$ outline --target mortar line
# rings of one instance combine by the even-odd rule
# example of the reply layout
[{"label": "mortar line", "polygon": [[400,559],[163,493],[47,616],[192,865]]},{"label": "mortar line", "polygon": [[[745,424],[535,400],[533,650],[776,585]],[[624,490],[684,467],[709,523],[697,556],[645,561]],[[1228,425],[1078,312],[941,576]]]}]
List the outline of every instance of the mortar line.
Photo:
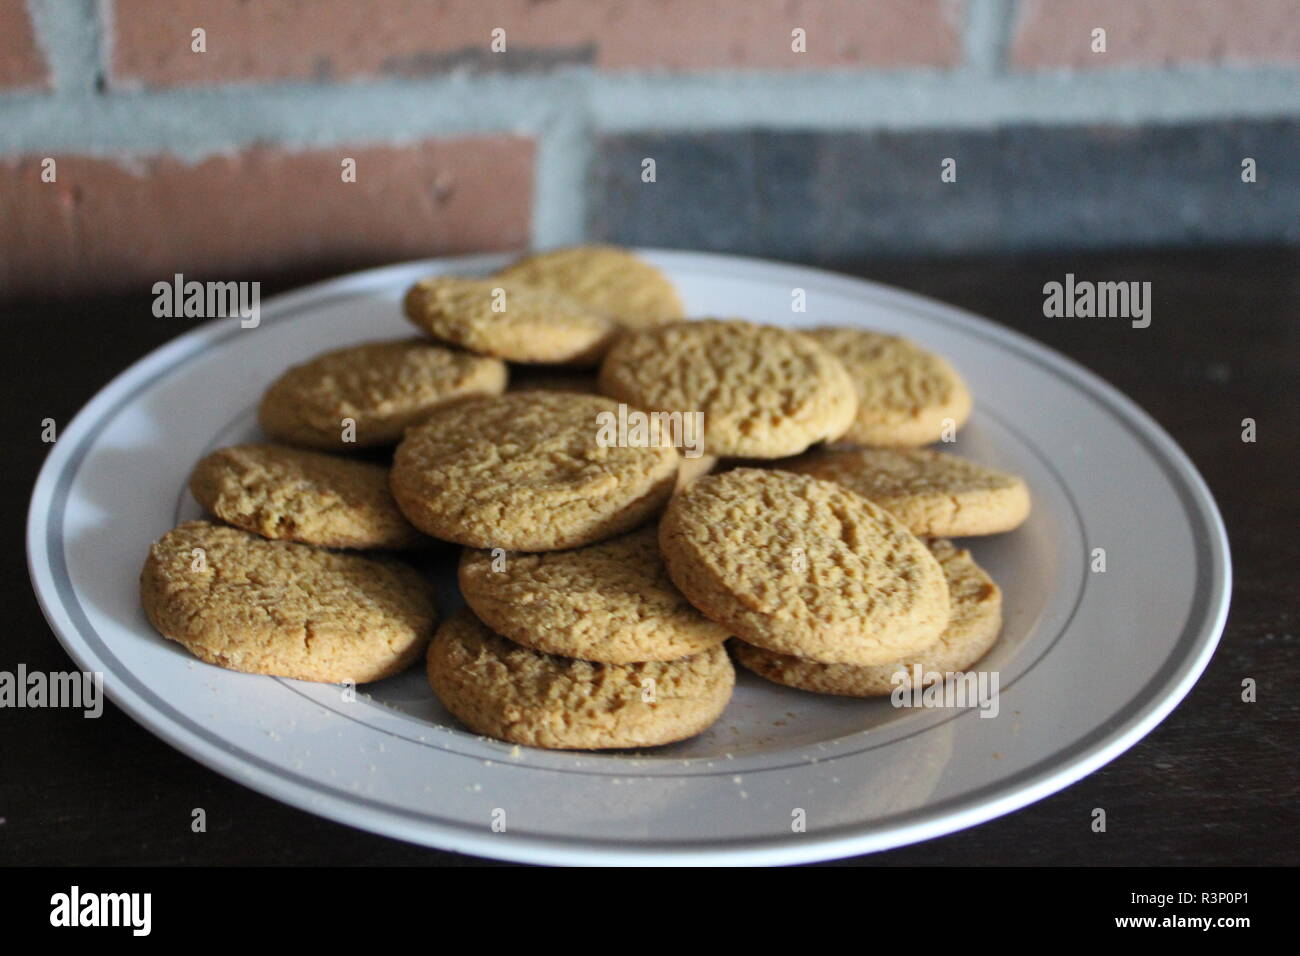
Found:
[{"label": "mortar line", "polygon": [[116,37],[115,5],[109,0],[92,0],[96,5],[99,28],[98,32],[97,59],[98,82],[97,87],[101,93],[108,89],[112,73],[112,62]]},{"label": "mortar line", "polygon": [[729,130],[760,127],[797,130],[841,130],[977,128],[1024,124],[1058,126],[1085,123],[1171,123],[1233,118],[1288,117],[1300,112],[1300,76],[1293,70],[1214,71],[1189,69],[1100,73],[1006,73],[995,75],[933,72],[875,74],[866,85],[854,74],[831,73],[810,77],[754,77],[742,81],[722,78],[668,77],[650,83],[608,77],[593,91],[592,104],[597,128],[603,132]]},{"label": "mortar line", "polygon": [[968,0],[965,8],[966,16],[963,26],[963,50],[965,69],[973,74],[992,75],[1002,73],[1005,69],[1005,56],[1018,10],[1018,3],[1014,0]]},{"label": "mortar line", "polygon": [[[967,72],[823,73],[800,75],[765,73],[672,76],[601,74],[575,69],[534,76],[445,76],[416,81],[382,81],[342,85],[284,84],[135,92],[0,95],[0,155],[62,151],[98,155],[163,153],[194,160],[258,144],[307,149],[347,143],[400,143],[481,133],[532,131],[541,133],[540,179],[558,181],[553,159],[567,148],[578,161],[591,155],[591,136],[643,131],[678,132],[756,128],[855,131],[1108,123],[1192,123],[1209,120],[1291,117],[1300,112],[1300,72],[1286,69],[1217,70],[1201,69],[980,75]],[[565,232],[554,208],[540,215],[538,233]]]},{"label": "mortar line", "polygon": [[36,43],[49,67],[54,93],[45,95],[54,97],[87,98],[96,94],[100,75],[100,23],[96,0],[26,0],[26,6]]},{"label": "mortar line", "polygon": [[533,188],[532,231],[532,247],[541,249],[580,242],[586,234],[588,184],[594,153],[594,135],[583,109],[567,111],[548,127],[538,139]]}]

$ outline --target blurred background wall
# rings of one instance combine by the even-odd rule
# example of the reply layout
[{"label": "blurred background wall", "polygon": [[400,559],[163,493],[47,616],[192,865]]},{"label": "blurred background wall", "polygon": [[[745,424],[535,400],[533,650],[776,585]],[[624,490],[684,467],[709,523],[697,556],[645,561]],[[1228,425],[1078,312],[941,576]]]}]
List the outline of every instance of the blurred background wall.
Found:
[{"label": "blurred background wall", "polygon": [[379,0],[0,0],[0,297],[27,298],[133,290],[180,271],[195,279],[312,276],[423,255],[552,245],[584,239],[762,254],[834,266],[870,257],[1300,241],[1300,1],[1286,0]]}]

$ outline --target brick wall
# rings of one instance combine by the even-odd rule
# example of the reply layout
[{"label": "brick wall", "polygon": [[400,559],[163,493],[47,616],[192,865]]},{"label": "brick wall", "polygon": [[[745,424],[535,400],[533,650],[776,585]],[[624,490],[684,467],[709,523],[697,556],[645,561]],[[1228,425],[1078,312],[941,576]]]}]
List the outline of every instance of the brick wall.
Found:
[{"label": "brick wall", "polygon": [[[1300,241],[1300,8],[1296,0],[384,0],[0,0],[0,298],[132,289],[175,271],[245,276],[314,275],[417,256],[597,239],[753,253],[830,264],[865,256],[1156,244]],[[945,159],[955,160],[955,182],[940,179]],[[1255,182],[1241,180],[1246,158],[1255,162]],[[642,179],[646,158],[655,160],[654,182]]]}]

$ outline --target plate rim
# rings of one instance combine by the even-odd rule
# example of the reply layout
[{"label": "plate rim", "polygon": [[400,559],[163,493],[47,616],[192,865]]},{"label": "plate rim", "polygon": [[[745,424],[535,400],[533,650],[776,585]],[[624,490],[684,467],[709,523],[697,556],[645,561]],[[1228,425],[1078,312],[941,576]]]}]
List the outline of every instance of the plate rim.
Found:
[{"label": "plate rim", "polygon": [[[947,834],[1012,812],[1065,788],[1119,756],[1157,726],[1180,703],[1203,672],[1221,637],[1231,599],[1232,567],[1228,536],[1213,496],[1193,463],[1168,433],[1138,405],[1104,379],[1067,356],[1018,331],[927,296],[881,283],[811,266],[729,254],[638,247],[632,251],[671,266],[672,259],[723,265],[730,276],[742,272],[801,274],[868,292],[876,303],[957,324],[1034,359],[1101,404],[1135,436],[1179,490],[1185,512],[1201,520],[1204,536],[1194,531],[1193,544],[1209,564],[1206,603],[1189,650],[1161,682],[1160,692],[1146,700],[1118,726],[1086,732],[1068,758],[1056,753],[1014,775],[986,785],[987,796],[966,794],[947,800],[962,805],[948,809],[942,804],[906,812],[909,822],[890,825],[888,816],[868,823],[843,824],[818,833],[717,841],[640,843],[633,840],[513,834],[484,834],[481,827],[402,818],[399,807],[379,810],[343,796],[326,793],[284,771],[250,768],[248,756],[215,747],[124,686],[107,692],[111,700],[150,732],[204,765],[267,796],[337,822],[411,842],[498,859],[538,863],[736,864],[808,862],[878,851]],[[129,383],[178,354],[205,349],[227,319],[212,319],[167,341],[130,364],[99,389],[66,426],[41,467],[29,503],[26,529],[28,570],[43,615],[60,644],[81,668],[97,658],[72,625],[65,633],[46,544],[51,504],[60,481],[71,483],[90,434],[80,435]],[[274,296],[264,306],[279,311],[345,287],[383,286],[386,276],[415,268],[481,270],[509,260],[509,252],[411,260],[343,274]]]}]

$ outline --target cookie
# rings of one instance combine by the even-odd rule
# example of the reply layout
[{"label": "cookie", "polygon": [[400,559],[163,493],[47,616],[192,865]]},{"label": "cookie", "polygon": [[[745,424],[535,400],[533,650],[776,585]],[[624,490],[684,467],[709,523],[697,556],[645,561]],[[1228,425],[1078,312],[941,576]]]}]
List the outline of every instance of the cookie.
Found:
[{"label": "cookie", "polygon": [[954,430],[964,424],[970,415],[973,399],[962,378],[948,362],[904,339],[858,328],[824,327],[807,333],[843,361],[857,390],[858,409],[850,427],[842,437],[844,441],[869,446],[896,447],[922,446],[942,439],[947,421]]},{"label": "cookie", "polygon": [[817,449],[778,467],[839,483],[890,511],[918,536],[964,536],[993,534],[1013,530],[1027,518],[1030,508],[1030,496],[1025,482],[1017,476],[977,464],[958,456],[925,449]]},{"label": "cookie", "polygon": [[400,508],[415,526],[429,535],[472,547],[528,551],[549,551],[590,544],[635,528],[653,516],[673,491],[679,460],[673,447],[622,447],[601,445],[599,415],[617,413],[617,404],[606,398],[563,392],[533,391],[467,400],[434,412],[423,425],[410,430],[395,455],[390,484]]},{"label": "cookie", "polygon": [[[367,343],[331,351],[289,369],[272,384],[263,397],[258,414],[259,424],[273,438],[291,444],[324,450],[341,451],[396,444],[406,428],[443,403],[469,395],[501,393],[506,383],[506,369],[501,361],[447,349],[419,339]],[[346,419],[354,423],[351,436],[345,427]]]},{"label": "cookie", "polygon": [[824,662],[863,665],[885,664],[935,643],[948,623],[948,592],[941,567],[927,548],[888,512],[834,483],[784,471],[741,468],[700,478],[671,499],[660,525],[660,546],[672,581],[700,611],[745,641],[774,651]]},{"label": "cookie", "polygon": [[600,391],[641,409],[703,414],[705,453],[725,457],[775,458],[797,454],[816,442],[838,437],[852,422],[857,400],[848,374],[836,358],[807,337],[789,330],[737,320],[710,319],[675,323],[625,334],[613,345],[599,371]]},{"label": "cookie", "polygon": [[334,683],[375,681],[398,673],[416,659],[434,632],[435,609],[429,586],[414,569],[393,560],[329,551],[294,542],[268,540],[249,532],[204,521],[182,523],[152,545],[141,576],[142,603],[150,622],[165,637],[179,643],[200,659],[236,671]]},{"label": "cookie", "polygon": [[[867,667],[842,664],[825,664],[776,653],[738,641],[732,643],[738,661],[747,669],[775,683],[818,693],[857,697],[890,695],[896,686],[895,677],[900,671],[908,675],[908,687],[915,667],[925,675],[962,672],[980,660],[995,643],[1002,628],[1001,593],[997,585],[974,561],[969,552],[939,538],[928,545],[943,569],[950,594],[951,616],[947,627],[935,645],[888,664]],[[924,676],[925,683],[933,682],[933,676]]]},{"label": "cookie", "polygon": [[270,539],[285,539],[324,547],[363,549],[404,549],[418,547],[429,541],[404,518],[390,492],[387,466],[267,443],[254,443],[218,449],[201,460],[190,476],[190,490],[199,504],[224,522]]},{"label": "cookie", "polygon": [[702,454],[692,458],[683,455],[680,462],[676,485],[676,490],[681,490],[698,478],[710,473],[718,466],[720,460],[714,456]]},{"label": "cookie", "polygon": [[690,657],[665,662],[603,664],[548,655],[522,646],[494,633],[464,608],[440,627],[428,651],[428,678],[435,693],[447,709],[473,732],[518,744],[554,749],[602,749],[658,746],[694,736],[714,723],[726,707],[736,678],[725,648],[721,644]]},{"label": "cookie", "polygon": [[684,316],[683,306],[674,286],[659,270],[632,254],[614,247],[586,245],[559,249],[526,257],[497,273],[498,278],[521,282],[562,294],[612,318],[623,328],[641,328],[678,319]]},{"label": "cookie", "polygon": [[659,553],[657,528],[652,525],[618,537],[577,549],[541,554],[515,553],[494,555],[492,551],[466,550],[459,566],[459,584],[466,601],[485,625],[516,642],[546,653],[609,663],[674,660],[721,645],[729,635],[723,627],[702,616],[671,583]]},{"label": "cookie", "polygon": [[414,284],[405,295],[404,310],[408,320],[435,338],[480,354],[518,362],[581,365],[596,365],[619,330],[612,318],[558,292],[496,277],[482,280],[456,277],[433,277]]}]

